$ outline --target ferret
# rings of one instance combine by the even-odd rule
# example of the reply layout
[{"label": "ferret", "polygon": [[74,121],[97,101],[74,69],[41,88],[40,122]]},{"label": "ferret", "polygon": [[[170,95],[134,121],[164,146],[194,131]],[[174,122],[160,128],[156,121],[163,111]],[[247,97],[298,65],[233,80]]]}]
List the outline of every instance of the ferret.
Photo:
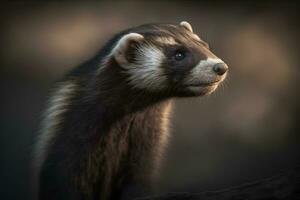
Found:
[{"label": "ferret", "polygon": [[123,31],[112,38],[100,51],[95,57],[76,68],[58,82],[50,99],[42,125],[42,130],[37,142],[34,162],[37,175],[38,187],[38,200],[104,200],[121,199],[125,195],[132,195],[139,191],[146,191],[150,189],[157,176],[161,158],[168,140],[168,123],[173,99],[177,97],[193,97],[207,95],[215,91],[219,84],[225,79],[228,69],[227,65],[210,51],[208,44],[193,32],[192,26],[188,22],[184,21],[177,25],[171,24],[145,24]]}]

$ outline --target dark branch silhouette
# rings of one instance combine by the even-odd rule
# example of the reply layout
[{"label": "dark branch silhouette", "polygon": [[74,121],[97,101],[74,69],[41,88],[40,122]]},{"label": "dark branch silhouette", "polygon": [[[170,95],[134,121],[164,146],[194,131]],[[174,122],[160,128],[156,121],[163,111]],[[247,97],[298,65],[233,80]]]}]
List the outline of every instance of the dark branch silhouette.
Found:
[{"label": "dark branch silhouette", "polygon": [[171,193],[159,196],[154,196],[137,199],[140,200],[203,200],[300,200],[300,165],[294,169],[286,171],[269,178],[262,179],[257,181],[244,184],[238,186],[216,191],[209,191],[197,193]]}]

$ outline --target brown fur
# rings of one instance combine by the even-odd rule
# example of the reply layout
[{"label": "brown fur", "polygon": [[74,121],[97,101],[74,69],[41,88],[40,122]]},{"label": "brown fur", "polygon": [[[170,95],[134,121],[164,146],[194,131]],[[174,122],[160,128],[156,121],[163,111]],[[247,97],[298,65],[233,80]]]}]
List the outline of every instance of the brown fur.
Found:
[{"label": "brown fur", "polygon": [[[184,80],[189,77],[192,70],[201,60],[213,55],[202,41],[184,27],[162,24],[145,25],[122,32],[109,41],[96,57],[85,63],[66,76],[58,85],[57,91],[46,114],[43,132],[37,150],[40,159],[36,160],[39,185],[39,200],[102,200],[126,198],[131,198],[145,192],[150,188],[157,174],[164,148],[167,142],[168,132],[168,117],[170,112],[172,97],[200,96],[213,91],[217,86],[217,82],[221,82],[225,78],[215,74],[208,66],[204,66],[206,70],[196,70],[201,76],[204,80],[195,78],[195,85],[185,85]],[[139,46],[149,44],[157,46],[163,56],[161,66],[150,66],[154,69],[163,68],[162,73],[151,79],[152,83],[165,79],[163,86],[158,84],[150,90],[147,84],[137,87],[129,83],[131,73],[142,73],[141,69],[148,67],[140,63],[134,63],[137,59]],[[111,53],[117,42],[125,35],[132,32],[143,35],[138,40],[125,42],[117,52],[122,57],[117,59]],[[175,61],[173,55],[179,50],[187,53],[187,59],[183,62]],[[127,63],[126,67],[122,66],[117,60]],[[133,65],[135,70],[130,71]],[[165,41],[169,44],[161,44]],[[157,40],[158,36],[163,39]]]}]

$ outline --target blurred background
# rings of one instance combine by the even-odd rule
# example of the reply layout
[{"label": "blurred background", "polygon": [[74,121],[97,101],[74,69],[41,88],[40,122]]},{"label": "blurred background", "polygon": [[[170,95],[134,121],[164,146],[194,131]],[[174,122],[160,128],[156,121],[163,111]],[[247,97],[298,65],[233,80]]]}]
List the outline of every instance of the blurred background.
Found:
[{"label": "blurred background", "polygon": [[178,23],[183,20],[189,21],[201,38],[209,43],[213,52],[226,62],[230,68],[229,75],[225,83],[216,93],[209,97],[176,100],[171,126],[172,134],[169,146],[164,161],[159,188],[161,192],[197,192],[205,190],[215,190],[274,175],[282,170],[288,169],[300,164],[300,148],[299,125],[300,101],[299,86],[300,76],[299,37],[300,29],[299,7],[296,1],[276,3],[272,1],[253,1],[241,4],[204,1],[100,1],[53,3],[8,2],[1,4],[1,19],[0,102],[0,199],[33,199],[30,190],[30,161],[39,126],[41,113],[44,108],[51,86],[68,71],[93,56],[112,35],[131,26],[152,22],[163,22]]}]

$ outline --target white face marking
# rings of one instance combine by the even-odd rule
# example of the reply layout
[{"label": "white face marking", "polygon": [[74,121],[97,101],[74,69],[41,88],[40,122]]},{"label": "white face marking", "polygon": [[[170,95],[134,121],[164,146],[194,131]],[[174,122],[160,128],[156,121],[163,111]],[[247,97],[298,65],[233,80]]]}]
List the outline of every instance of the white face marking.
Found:
[{"label": "white face marking", "polygon": [[70,81],[62,84],[59,89],[55,91],[54,95],[50,99],[48,108],[44,114],[44,119],[42,125],[41,135],[39,137],[38,144],[37,142],[36,149],[36,153],[35,158],[36,156],[35,164],[38,169],[44,161],[45,158],[48,145],[50,144],[53,137],[54,137],[63,117],[63,115],[67,110],[67,108],[70,104],[70,100],[73,96],[75,91],[76,91],[76,83]]},{"label": "white face marking", "polygon": [[[167,77],[163,76],[162,68],[159,67],[166,56],[163,53],[158,47],[148,43],[139,46],[136,50],[136,59],[134,63],[129,63],[124,56],[126,52],[126,48],[129,42],[133,40],[138,41],[145,39],[142,35],[135,33],[129,33],[121,38],[117,43],[110,54],[107,56],[101,64],[102,67],[99,68],[98,73],[102,71],[109,59],[115,57],[121,67],[125,68],[126,72],[129,76],[129,82],[134,88],[138,88],[142,89],[144,88],[156,90],[165,86],[166,81]],[[172,37],[168,38],[160,39],[161,42],[168,43],[175,43],[175,41]]]},{"label": "white face marking", "polygon": [[197,66],[196,65],[196,69],[197,67],[202,68],[207,66],[211,66],[219,63],[223,63],[225,62],[218,58],[209,58],[205,60],[201,60]]},{"label": "white face marking", "polygon": [[[195,67],[191,70],[190,74],[184,82],[187,84],[191,84],[197,82],[211,82],[211,81],[216,79],[216,74],[213,72],[212,67],[214,65],[219,63],[223,63],[225,62],[218,58],[209,58],[205,60],[202,60],[198,63],[196,67]],[[221,80],[225,78],[224,76]]]},{"label": "white face marking", "polygon": [[150,44],[145,45],[141,46],[137,49],[137,54],[136,61],[129,66],[127,72],[129,76],[129,83],[134,87],[138,88],[157,89],[163,88],[166,84],[167,78],[163,74],[163,70],[161,67],[162,63],[165,58],[165,56],[159,48],[155,46]]}]

